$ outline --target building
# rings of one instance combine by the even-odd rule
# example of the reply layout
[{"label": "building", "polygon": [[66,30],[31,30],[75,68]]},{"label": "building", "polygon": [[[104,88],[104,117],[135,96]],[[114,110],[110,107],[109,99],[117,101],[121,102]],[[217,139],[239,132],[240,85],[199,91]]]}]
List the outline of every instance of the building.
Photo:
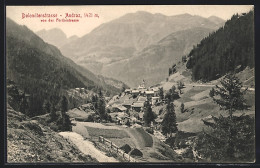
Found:
[{"label": "building", "polygon": [[145,94],[148,100],[151,100],[152,97],[154,97],[154,91],[150,90],[151,91],[145,91]]},{"label": "building", "polygon": [[132,103],[133,105],[133,100],[125,100],[123,104],[121,105],[128,109],[131,109]]},{"label": "building", "polygon": [[132,109],[133,110],[139,112],[141,112],[143,110],[144,106],[144,102],[135,102],[134,104],[133,102]]},{"label": "building", "polygon": [[138,120],[143,121],[143,118],[144,112],[142,112],[138,114]]},{"label": "building", "polygon": [[151,101],[152,99],[152,105],[155,105],[159,102],[160,98],[158,97],[152,97]]},{"label": "building", "polygon": [[127,94],[130,94],[131,93],[131,89],[125,89],[125,91],[123,91]]},{"label": "building", "polygon": [[154,96],[159,96],[159,88],[157,87],[155,87],[151,89],[154,91]]},{"label": "building", "polygon": [[147,101],[147,98],[143,96],[139,96],[137,100],[138,101],[144,102]]},{"label": "building", "polygon": [[127,110],[127,108],[121,105],[115,104],[113,104],[112,107],[112,111],[117,112],[126,112]]},{"label": "building", "polygon": [[132,90],[131,94],[134,96],[138,96],[140,92],[139,90]]},{"label": "building", "polygon": [[89,109],[93,110],[94,108],[92,104],[90,103],[86,104],[84,104],[80,106],[81,109],[85,111],[88,109]]}]

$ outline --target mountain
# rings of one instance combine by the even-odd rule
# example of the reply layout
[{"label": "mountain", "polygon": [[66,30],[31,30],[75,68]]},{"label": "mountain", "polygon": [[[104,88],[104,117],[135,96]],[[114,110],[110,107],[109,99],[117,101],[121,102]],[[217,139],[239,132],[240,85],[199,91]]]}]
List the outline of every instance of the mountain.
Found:
[{"label": "mountain", "polygon": [[[119,64],[135,56],[144,49],[151,45],[155,45],[162,39],[172,33],[184,30],[188,30],[193,28],[200,27],[215,30],[223,24],[217,24],[209,20],[209,19],[198,16],[194,16],[187,14],[172,16],[167,16],[160,14],[153,14],[141,11],[139,12],[127,14],[119,18],[103,24],[94,29],[93,31],[78,39],[61,47],[61,52],[66,56],[73,60],[78,64],[83,66],[97,74],[102,74],[106,71],[110,72],[109,66],[115,63]],[[118,69],[118,71],[123,71],[123,69]],[[130,81],[133,78],[129,78]],[[118,77],[114,75],[113,77]]]},{"label": "mountain", "polygon": [[254,16],[253,11],[248,12],[250,13],[239,15],[237,14],[232,16],[232,18],[226,22],[224,26],[220,28],[215,32],[210,34],[207,38],[203,39],[188,55],[189,59],[186,66],[192,70],[192,76],[193,80],[199,80],[208,81],[216,79],[224,75],[229,72],[236,71],[240,71],[244,70],[247,66],[253,69],[254,65]]},{"label": "mountain", "polygon": [[75,40],[79,37],[75,35],[70,37],[71,38],[67,38],[66,34],[60,29],[56,28],[52,28],[54,29],[46,30],[44,29],[36,32],[36,34],[46,42],[55,46],[59,48],[62,46]]},{"label": "mountain", "polygon": [[220,18],[215,16],[211,16],[207,18],[209,19],[207,20],[209,20],[215,23],[216,24],[222,25],[223,23],[223,19]]},{"label": "mountain", "polygon": [[[58,103],[60,95],[63,94],[69,89],[78,87],[96,91],[100,89],[111,94],[119,93],[121,88],[117,88],[108,84],[102,79],[86,69],[76,64],[71,60],[63,56],[59,50],[56,47],[46,43],[39,37],[25,26],[18,25],[13,20],[6,18],[6,75],[8,79],[16,83],[21,90],[30,95],[30,109],[33,114],[42,114],[42,105],[44,101],[49,99],[52,97],[53,102],[55,105]],[[124,84],[121,82],[117,83],[122,83],[122,87]]]},{"label": "mountain", "polygon": [[168,67],[172,66],[175,63],[181,61],[182,56],[187,55],[192,48],[201,40],[214,30],[211,29],[198,27],[173,33],[167,36],[155,44],[149,46],[128,59],[105,65],[102,70],[103,75],[112,77],[125,82],[126,83],[131,86],[137,86],[144,78],[147,85],[152,85],[160,82],[166,78],[168,73]]}]

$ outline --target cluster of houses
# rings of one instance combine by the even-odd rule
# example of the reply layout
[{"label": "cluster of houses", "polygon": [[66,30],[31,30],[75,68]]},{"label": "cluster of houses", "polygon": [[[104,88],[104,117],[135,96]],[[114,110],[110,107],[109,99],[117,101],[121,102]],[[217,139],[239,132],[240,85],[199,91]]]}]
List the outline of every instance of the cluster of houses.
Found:
[{"label": "cluster of houses", "polygon": [[123,96],[126,96],[130,98],[120,102],[119,100],[117,103],[116,99],[120,99],[119,96],[115,96],[112,101],[116,102],[110,106],[112,113],[113,113],[117,114],[111,117],[120,124],[125,125],[126,123],[130,123],[130,125],[133,125],[137,123],[141,125],[142,123],[143,125],[143,117],[145,105],[146,103],[150,103],[153,106],[159,105],[162,101],[159,96],[159,87],[147,88],[145,86],[144,80],[143,83],[136,88],[129,89],[125,89]]}]

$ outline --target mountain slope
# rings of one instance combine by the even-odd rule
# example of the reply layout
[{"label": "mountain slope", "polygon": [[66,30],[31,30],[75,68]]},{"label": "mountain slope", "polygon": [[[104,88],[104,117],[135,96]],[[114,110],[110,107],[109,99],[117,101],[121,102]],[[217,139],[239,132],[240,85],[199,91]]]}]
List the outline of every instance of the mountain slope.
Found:
[{"label": "mountain slope", "polygon": [[192,76],[194,80],[201,80],[208,81],[216,79],[222,76],[231,71],[235,70],[240,71],[244,69],[248,66],[252,68],[254,67],[254,16],[253,11],[251,11],[244,15],[233,15],[233,17],[225,23],[225,25],[209,36],[201,41],[188,55],[189,59],[187,63],[187,68],[192,69]]},{"label": "mountain slope", "polygon": [[60,95],[64,94],[65,90],[78,87],[96,91],[98,88],[108,92],[111,94],[119,92],[120,89],[105,83],[105,82],[91,72],[79,66],[69,59],[63,56],[57,48],[46,43],[25,26],[21,26],[7,18],[6,23],[6,74],[7,78],[13,81],[18,85],[20,89],[24,91],[30,95],[30,110],[34,115],[38,114],[42,114],[42,106],[43,102],[53,96],[54,105],[58,103]]},{"label": "mountain slope", "polygon": [[168,75],[168,68],[174,64],[180,61],[182,56],[187,54],[192,48],[196,44],[214,30],[211,29],[198,27],[173,33],[167,36],[154,45],[151,45],[138,53],[134,56],[128,59],[109,64],[103,66],[102,73],[103,75],[112,77],[120,80],[132,86],[137,86],[144,78],[148,85],[152,85],[160,82],[165,79]]},{"label": "mountain slope", "polygon": [[143,49],[158,42],[171,33],[196,27],[202,27],[216,30],[221,24],[217,24],[203,17],[186,14],[174,16],[167,16],[160,14],[153,14],[146,12],[136,12],[127,14],[119,18],[99,26],[88,34],[76,40],[61,47],[62,53],[76,62],[76,63],[88,68],[90,70],[95,73],[100,73],[104,65],[127,59],[131,57]]}]

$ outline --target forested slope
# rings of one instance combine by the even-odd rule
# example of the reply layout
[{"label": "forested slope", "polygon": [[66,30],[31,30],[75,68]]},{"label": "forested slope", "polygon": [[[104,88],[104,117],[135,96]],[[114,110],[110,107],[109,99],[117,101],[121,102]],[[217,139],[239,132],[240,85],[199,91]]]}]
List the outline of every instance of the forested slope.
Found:
[{"label": "forested slope", "polygon": [[188,61],[186,65],[188,69],[192,69],[192,76],[193,80],[199,80],[208,81],[216,79],[219,77],[224,75],[228,72],[236,70],[236,71],[240,71],[244,69],[248,66],[250,67],[254,67],[254,15],[253,11],[248,12],[250,13],[239,15],[237,14],[232,16],[232,18],[226,22],[224,26],[219,29],[205,38],[195,47],[191,51],[188,55]]}]

